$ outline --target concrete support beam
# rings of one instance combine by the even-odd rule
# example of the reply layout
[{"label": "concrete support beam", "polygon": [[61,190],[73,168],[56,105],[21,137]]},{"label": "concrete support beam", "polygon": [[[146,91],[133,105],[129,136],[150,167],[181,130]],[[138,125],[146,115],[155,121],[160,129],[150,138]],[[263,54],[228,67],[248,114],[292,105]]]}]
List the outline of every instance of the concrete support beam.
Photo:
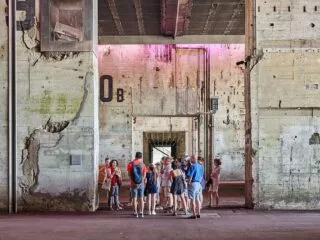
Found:
[{"label": "concrete support beam", "polygon": [[138,23],[139,34],[141,35],[145,35],[145,31],[143,17],[141,5],[141,0],[134,0],[134,5],[136,10],[136,14]]},{"label": "concrete support beam", "polygon": [[125,35],[120,18],[116,7],[115,0],[106,0],[107,4],[108,4],[114,21],[117,31],[119,35]]},{"label": "concrete support beam", "polygon": [[216,44],[221,44],[244,43],[245,39],[244,35],[187,35],[183,36],[177,37],[175,39],[163,36],[99,36],[99,45],[112,44]]},{"label": "concrete support beam", "polygon": [[[253,193],[252,188],[253,184],[252,167],[253,162],[252,159],[252,131],[251,108],[251,83],[250,78],[251,66],[250,61],[246,64],[244,80],[245,95],[244,97],[245,103],[245,204],[247,208],[253,208]],[[245,17],[245,39],[246,37],[245,46],[245,55],[246,59],[251,57],[254,53],[253,23],[254,5],[253,0],[246,0],[245,3],[246,8]]]}]

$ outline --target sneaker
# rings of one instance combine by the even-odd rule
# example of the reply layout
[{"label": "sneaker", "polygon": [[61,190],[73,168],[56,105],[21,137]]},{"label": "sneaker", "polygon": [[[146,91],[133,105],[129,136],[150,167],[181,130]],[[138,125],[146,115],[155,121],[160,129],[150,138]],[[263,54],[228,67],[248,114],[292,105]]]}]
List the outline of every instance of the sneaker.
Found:
[{"label": "sneaker", "polygon": [[156,215],[156,212],[154,211],[153,210],[152,215]]},{"label": "sneaker", "polygon": [[152,212],[150,211],[149,210],[148,215],[152,215]]},{"label": "sneaker", "polygon": [[118,205],[117,210],[123,210],[123,209],[120,205],[119,207]]},{"label": "sneaker", "polygon": [[137,218],[139,217],[138,213],[135,212],[133,215]]},{"label": "sneaker", "polygon": [[177,213],[175,211],[173,214],[172,212],[172,216],[177,216]]},{"label": "sneaker", "polygon": [[140,217],[143,218],[144,218],[144,214],[142,213],[140,213]]},{"label": "sneaker", "polygon": [[113,207],[109,207],[110,212],[111,211],[114,211]]},{"label": "sneaker", "polygon": [[188,219],[194,219],[198,218],[194,215],[190,216],[189,215]]},{"label": "sneaker", "polygon": [[200,215],[195,216],[198,218],[200,218]]}]

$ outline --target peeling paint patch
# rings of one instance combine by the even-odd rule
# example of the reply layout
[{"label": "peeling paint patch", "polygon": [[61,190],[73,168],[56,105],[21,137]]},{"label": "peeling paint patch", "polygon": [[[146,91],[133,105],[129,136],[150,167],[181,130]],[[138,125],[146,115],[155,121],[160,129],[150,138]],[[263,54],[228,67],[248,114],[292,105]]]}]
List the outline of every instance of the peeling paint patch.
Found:
[{"label": "peeling paint patch", "polygon": [[314,133],[309,140],[309,145],[311,145],[320,144],[320,137],[319,133]]},{"label": "peeling paint patch", "polygon": [[55,133],[63,131],[69,124],[69,121],[52,122],[50,117],[47,122],[43,127],[44,130],[51,133]]},{"label": "peeling paint patch", "polygon": [[39,170],[38,159],[38,155],[40,147],[40,142],[38,138],[38,135],[40,130],[36,129],[27,137],[26,137],[24,142],[25,146],[22,152],[22,160],[21,162],[22,166],[23,180],[21,180],[20,185],[20,186],[23,191],[23,193],[30,193],[34,192],[34,191],[38,185],[38,178]]}]

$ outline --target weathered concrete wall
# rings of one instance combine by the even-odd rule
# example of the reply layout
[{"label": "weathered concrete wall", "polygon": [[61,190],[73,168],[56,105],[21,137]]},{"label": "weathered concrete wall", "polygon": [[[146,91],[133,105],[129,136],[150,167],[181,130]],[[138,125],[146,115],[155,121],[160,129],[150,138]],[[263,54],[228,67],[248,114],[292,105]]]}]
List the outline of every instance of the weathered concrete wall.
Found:
[{"label": "weathered concrete wall", "polygon": [[217,96],[219,99],[219,109],[214,117],[214,155],[221,157],[223,164],[222,179],[229,180],[244,180],[244,118],[245,114],[244,105],[244,82],[242,69],[236,65],[236,62],[243,60],[244,56],[244,44],[232,44],[230,45],[215,45],[211,50],[211,96]]},{"label": "weathered concrete wall", "polygon": [[[170,116],[180,117],[203,114],[201,87],[203,83],[205,74],[204,69],[204,49],[209,49],[211,56],[211,96],[217,94],[220,98],[221,105],[216,117],[216,134],[215,147],[216,154],[221,155],[225,165],[222,179],[235,180],[243,180],[243,116],[241,112],[243,107],[243,76],[241,69],[237,68],[235,63],[243,59],[244,51],[244,45],[178,45],[174,48],[170,45],[107,45],[99,47],[99,62],[100,76],[109,75],[113,77],[113,87],[114,99],[109,102],[100,102],[100,161],[106,156],[119,159],[122,165],[132,158],[135,151],[141,151],[142,143],[142,132],[154,125],[154,131],[166,131],[160,127],[165,126]],[[152,117],[139,128],[139,133],[134,132],[136,127],[132,125],[134,116],[138,119],[145,117]],[[118,88],[124,89],[124,102],[117,101],[116,94]],[[193,149],[197,154],[202,155],[204,141],[201,135],[200,142],[200,151]],[[182,124],[178,127],[190,133],[190,126]],[[188,154],[192,153],[191,144],[193,140],[189,139],[187,145]]]},{"label": "weathered concrete wall", "polygon": [[[20,211],[91,211],[97,208],[97,175],[99,144],[98,128],[98,64],[97,57],[91,52],[69,52],[39,53],[38,29],[35,25],[30,31],[17,31],[17,96],[19,96],[17,106],[17,123],[18,207]],[[77,156],[80,160],[79,165],[71,165],[71,156]]]},{"label": "weathered concrete wall", "polygon": [[320,208],[320,191],[319,187],[320,171],[320,141],[319,136],[320,116],[319,112],[320,92],[319,80],[320,72],[320,49],[318,28],[320,24],[319,11],[319,1],[267,1],[257,0],[257,19],[256,28],[258,52],[263,52],[263,57],[252,73],[253,89],[252,99],[253,105],[253,129],[258,132],[254,136],[254,144],[257,154],[254,159],[255,171],[255,198],[256,206],[262,208],[276,208],[311,209]]},{"label": "weathered concrete wall", "polygon": [[8,30],[5,19],[5,8],[7,7],[5,1],[0,1],[0,11],[1,15],[0,20],[0,73],[0,100],[1,104],[0,113],[0,149],[0,211],[6,211],[8,207],[7,202],[8,204],[8,153],[7,149],[8,137],[7,133],[8,129],[7,113],[8,101],[8,87],[7,89],[8,83]]}]

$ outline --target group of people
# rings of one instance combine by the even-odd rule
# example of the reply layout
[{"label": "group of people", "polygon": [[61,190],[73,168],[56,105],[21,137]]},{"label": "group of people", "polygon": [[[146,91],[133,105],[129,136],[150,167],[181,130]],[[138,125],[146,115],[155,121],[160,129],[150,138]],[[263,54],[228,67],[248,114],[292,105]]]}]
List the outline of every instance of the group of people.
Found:
[{"label": "group of people", "polygon": [[[148,215],[157,215],[156,210],[161,208],[175,216],[178,214],[179,209],[183,210],[185,215],[192,219],[200,218],[200,215],[203,202],[203,191],[206,186],[210,194],[210,206],[213,207],[214,201],[217,207],[219,203],[219,197],[218,192],[221,168],[221,159],[214,159],[214,166],[209,180],[206,183],[204,175],[204,162],[202,158],[197,158],[193,155],[184,157],[180,159],[173,159],[167,156],[162,157],[161,161],[154,164],[151,163],[146,166],[143,162],[141,152],[137,152],[134,159],[128,163],[127,168],[128,175],[131,181],[130,188],[130,201],[132,204],[135,217],[144,217],[145,201],[147,204]],[[119,189],[122,183],[122,175],[117,160],[110,161],[106,158],[105,162],[106,166],[105,175],[101,188],[109,189],[108,204],[111,210],[115,209],[122,210],[119,199]]]}]

